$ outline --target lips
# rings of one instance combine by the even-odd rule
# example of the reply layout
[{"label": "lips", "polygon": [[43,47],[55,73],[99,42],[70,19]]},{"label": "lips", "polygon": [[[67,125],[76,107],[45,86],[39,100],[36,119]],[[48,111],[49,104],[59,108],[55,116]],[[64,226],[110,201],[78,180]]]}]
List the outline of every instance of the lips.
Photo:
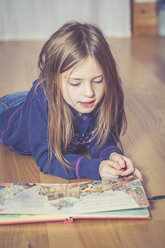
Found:
[{"label": "lips", "polygon": [[88,108],[93,107],[95,100],[87,102],[79,102],[83,107]]}]

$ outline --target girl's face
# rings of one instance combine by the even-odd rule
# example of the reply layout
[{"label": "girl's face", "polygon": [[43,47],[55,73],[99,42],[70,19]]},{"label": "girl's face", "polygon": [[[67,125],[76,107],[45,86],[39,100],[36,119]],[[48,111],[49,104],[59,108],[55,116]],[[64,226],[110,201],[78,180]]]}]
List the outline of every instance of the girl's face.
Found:
[{"label": "girl's face", "polygon": [[62,94],[66,102],[75,109],[81,114],[85,113],[89,113],[93,111],[97,105],[102,99],[104,95],[104,78],[103,73],[101,68],[98,64],[93,58],[89,57],[79,66],[79,67],[72,71],[72,69],[69,70],[63,73],[62,74]]}]

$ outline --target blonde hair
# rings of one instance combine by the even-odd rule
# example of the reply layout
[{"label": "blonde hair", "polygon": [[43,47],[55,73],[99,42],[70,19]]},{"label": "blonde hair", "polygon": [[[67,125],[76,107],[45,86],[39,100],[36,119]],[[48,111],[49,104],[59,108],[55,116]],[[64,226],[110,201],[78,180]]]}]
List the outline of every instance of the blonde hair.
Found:
[{"label": "blonde hair", "polygon": [[[113,135],[117,142],[121,144],[119,136],[122,127],[126,128],[126,119],[124,109],[124,98],[120,80],[117,72],[116,65],[108,44],[99,28],[90,24],[82,24],[78,22],[69,22],[62,26],[58,31],[54,33],[44,45],[41,51],[39,58],[38,65],[40,69],[40,80],[39,84],[42,84],[46,96],[48,101],[48,131],[49,145],[51,157],[53,153],[66,169],[67,163],[64,157],[67,151],[68,146],[74,136],[73,119],[74,118],[68,105],[63,98],[61,90],[61,79],[60,74],[80,64],[83,60],[89,56],[95,59],[100,66],[103,72],[105,80],[105,95],[98,110],[97,125],[94,133],[97,138],[97,144],[103,144],[109,135]],[[42,83],[46,80],[46,86]]]}]

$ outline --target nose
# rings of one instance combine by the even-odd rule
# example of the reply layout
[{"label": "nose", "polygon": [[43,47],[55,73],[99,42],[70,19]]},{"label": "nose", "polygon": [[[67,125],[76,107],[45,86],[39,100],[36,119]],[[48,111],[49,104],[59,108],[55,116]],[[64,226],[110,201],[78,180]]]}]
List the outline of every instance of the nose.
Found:
[{"label": "nose", "polygon": [[93,87],[91,83],[86,83],[84,86],[84,95],[88,97],[93,97],[94,95],[94,91]]}]

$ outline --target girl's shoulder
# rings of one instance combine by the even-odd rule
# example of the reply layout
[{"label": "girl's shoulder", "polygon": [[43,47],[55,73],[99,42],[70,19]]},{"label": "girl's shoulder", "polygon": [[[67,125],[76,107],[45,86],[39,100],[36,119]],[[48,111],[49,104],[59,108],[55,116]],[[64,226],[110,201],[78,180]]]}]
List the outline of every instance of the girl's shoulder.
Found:
[{"label": "girl's shoulder", "polygon": [[39,79],[38,79],[34,81],[31,89],[29,92],[29,95],[30,101],[38,101],[44,104],[48,101],[47,100],[44,92],[43,85],[42,83],[41,85]]},{"label": "girl's shoulder", "polygon": [[47,111],[48,108],[47,107],[48,104],[47,101],[42,84],[41,85],[39,79],[38,79],[34,81],[32,86],[26,98],[24,105],[25,108],[29,109],[29,107],[32,108],[36,108],[38,105],[38,108],[42,109]]}]

